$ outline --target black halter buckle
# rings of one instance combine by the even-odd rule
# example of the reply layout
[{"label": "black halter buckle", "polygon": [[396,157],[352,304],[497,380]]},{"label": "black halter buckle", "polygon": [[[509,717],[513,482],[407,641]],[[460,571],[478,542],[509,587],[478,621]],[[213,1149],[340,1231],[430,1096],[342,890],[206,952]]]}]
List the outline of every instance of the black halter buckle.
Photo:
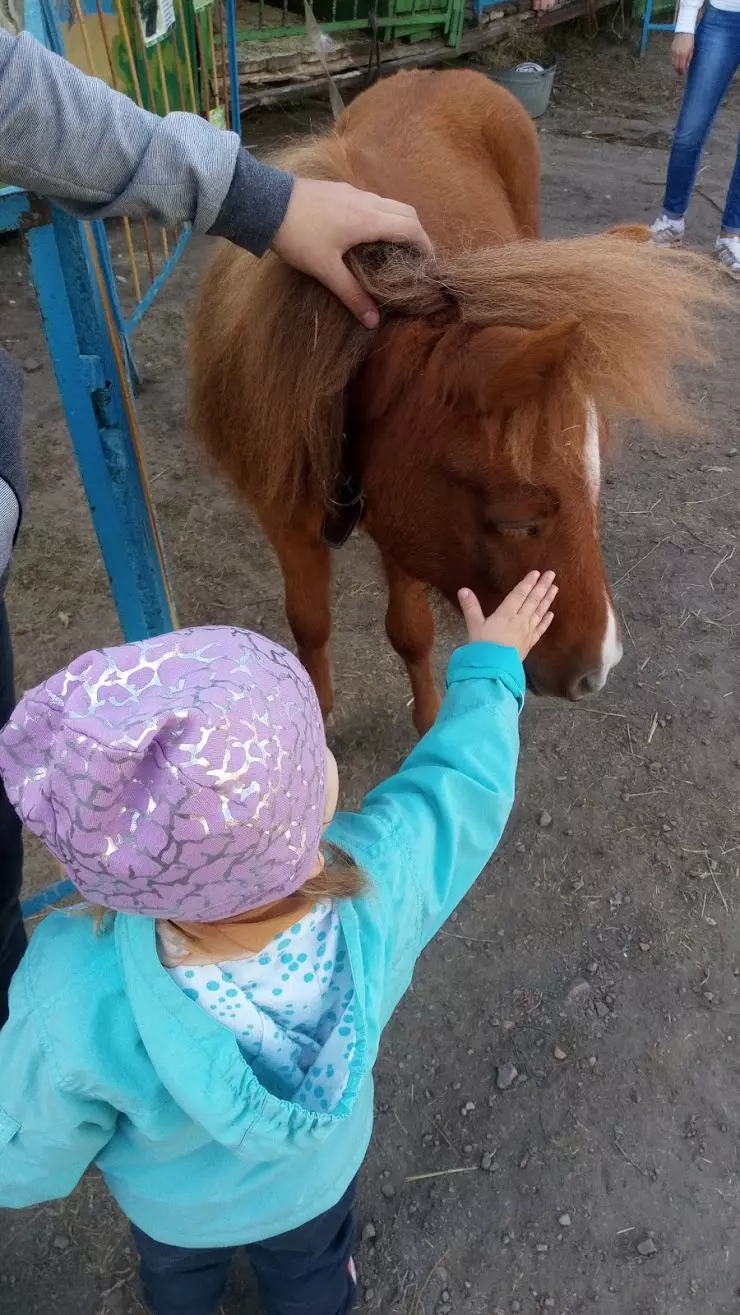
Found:
[{"label": "black halter buckle", "polygon": [[326,512],[322,526],[321,537],[324,544],[333,549],[340,549],[345,545],[360,522],[365,509],[365,498],[362,490],[351,477],[342,476],[338,482],[337,492]]}]

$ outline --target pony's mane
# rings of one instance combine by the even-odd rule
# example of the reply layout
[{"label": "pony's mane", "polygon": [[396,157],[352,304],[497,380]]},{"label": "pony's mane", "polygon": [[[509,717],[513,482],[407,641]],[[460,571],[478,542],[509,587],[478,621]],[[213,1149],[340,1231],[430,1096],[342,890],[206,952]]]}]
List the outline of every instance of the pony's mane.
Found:
[{"label": "pony's mane", "polygon": [[[550,241],[528,241],[425,258],[416,251],[387,246],[360,247],[349,256],[350,267],[387,317],[444,317],[474,325],[544,326],[566,316],[577,316],[581,326],[568,357],[569,381],[609,415],[626,415],[666,430],[684,431],[694,423],[677,366],[708,361],[706,312],[724,300],[709,276],[709,263],[700,257],[663,250],[610,235]],[[209,450],[247,495],[257,503],[287,506],[302,493],[327,503],[340,467],[346,390],[376,341],[327,290],[270,254],[259,261],[226,245],[219,250],[207,274],[198,300],[191,345],[191,420]],[[340,133],[283,153],[278,162],[299,175],[355,182]],[[404,361],[394,363],[402,383]]]}]

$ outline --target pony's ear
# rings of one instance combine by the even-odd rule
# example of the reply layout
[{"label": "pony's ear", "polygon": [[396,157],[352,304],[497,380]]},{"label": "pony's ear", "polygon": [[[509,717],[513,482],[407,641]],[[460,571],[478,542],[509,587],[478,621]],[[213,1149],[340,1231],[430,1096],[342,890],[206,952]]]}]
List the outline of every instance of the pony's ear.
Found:
[{"label": "pony's ear", "polygon": [[639,244],[646,244],[650,242],[652,238],[652,232],[648,226],[641,224],[621,224],[610,227],[606,232],[606,236],[613,236],[628,241]]},{"label": "pony's ear", "polygon": [[567,357],[579,328],[577,316],[567,316],[541,329],[531,329],[494,326],[482,329],[471,336],[460,369],[459,383],[460,391],[472,404],[477,413],[488,414],[500,409],[510,410],[538,392],[548,375]]}]

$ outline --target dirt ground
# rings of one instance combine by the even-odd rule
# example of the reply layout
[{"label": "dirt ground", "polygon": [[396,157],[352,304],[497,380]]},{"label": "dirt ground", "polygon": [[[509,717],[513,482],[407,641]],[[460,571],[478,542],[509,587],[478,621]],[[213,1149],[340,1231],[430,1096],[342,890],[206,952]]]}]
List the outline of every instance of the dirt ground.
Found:
[{"label": "dirt ground", "polygon": [[[604,487],[604,537],[625,639],[625,658],[600,699],[578,707],[532,699],[525,710],[518,801],[503,844],[473,892],[427,952],[386,1036],[377,1073],[377,1123],[359,1194],[357,1258],[362,1305],[372,1311],[402,1315],[600,1314],[607,1315],[735,1315],[740,1309],[740,808],[740,610],[737,508],[740,502],[740,377],[737,366],[738,316],[728,311],[719,326],[722,358],[715,372],[690,380],[708,419],[704,437],[678,444],[642,431],[626,431]],[[137,345],[146,380],[139,403],[148,459],[183,622],[229,621],[286,638],[278,571],[260,535],[223,487],[205,472],[183,425],[183,346],[191,301],[207,243],[193,243],[177,275],[146,321]],[[117,627],[73,462],[19,244],[0,242],[1,337],[27,366],[25,430],[31,473],[30,507],[10,593],[20,687],[27,687],[87,647],[117,640]],[[549,235],[591,232],[618,220],[650,220],[660,202],[666,145],[679,93],[660,37],[640,63],[614,27],[596,41],[560,39],[560,75],[554,107],[542,124],[545,229]],[[0,1315],[126,1315],[140,1310],[125,1222],[91,1173],[69,1201],[1,1217]],[[353,540],[337,560],[336,643],[338,710],[332,736],[348,807],[395,767],[413,743],[406,681],[382,634],[383,591],[370,545]],[[691,212],[692,238],[708,247],[733,160],[740,97],[720,115]],[[246,140],[256,145],[324,118],[322,108],[250,119]],[[256,1309],[246,1266],[239,1265],[224,1309],[228,1315]],[[29,848],[28,889],[56,877],[44,855]],[[461,635],[456,620],[441,617],[439,667]],[[496,1085],[500,1067],[513,1064],[519,1074],[506,1091]]]}]

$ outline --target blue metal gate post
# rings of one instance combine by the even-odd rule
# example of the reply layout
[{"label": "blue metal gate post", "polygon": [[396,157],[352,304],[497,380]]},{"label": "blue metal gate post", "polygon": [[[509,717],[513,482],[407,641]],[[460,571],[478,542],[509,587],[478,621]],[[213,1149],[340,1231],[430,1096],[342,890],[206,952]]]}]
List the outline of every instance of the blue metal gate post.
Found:
[{"label": "blue metal gate post", "polygon": [[91,261],[86,231],[79,221],[32,197],[22,223],[29,254],[32,275],[66,418],[124,637],[128,641],[166,632],[177,624],[161,543],[143,472],[137,459],[138,437],[132,425],[133,414],[124,392],[129,384],[117,358]]},{"label": "blue metal gate post", "polygon": [[233,131],[240,134],[241,130],[240,119],[240,97],[236,34],[236,7],[235,0],[225,0],[226,28],[226,37],[227,41],[230,93],[231,127]]},{"label": "blue metal gate post", "polygon": [[656,31],[675,32],[675,16],[673,23],[657,22],[652,22],[653,0],[645,0],[645,7],[642,24],[640,46],[640,56],[644,55],[647,47],[650,32]]}]

